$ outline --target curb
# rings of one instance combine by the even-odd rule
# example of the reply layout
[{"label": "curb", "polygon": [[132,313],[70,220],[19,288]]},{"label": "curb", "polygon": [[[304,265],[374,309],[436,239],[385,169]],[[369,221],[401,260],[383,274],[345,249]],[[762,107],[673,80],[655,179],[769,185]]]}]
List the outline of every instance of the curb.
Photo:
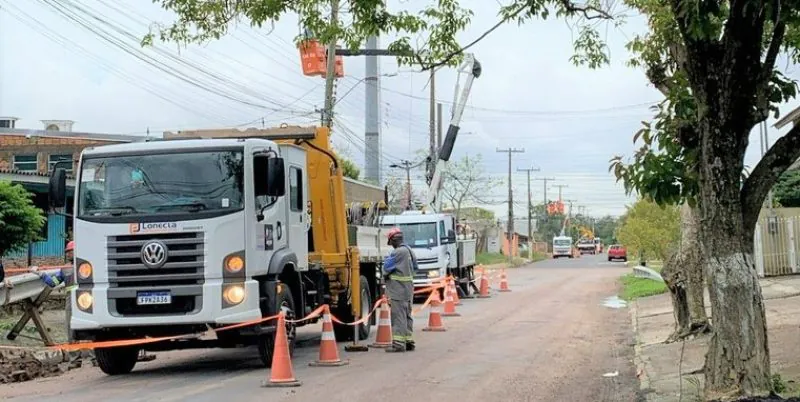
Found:
[{"label": "curb", "polygon": [[631,320],[634,338],[634,356],[633,361],[635,365],[637,378],[639,382],[639,390],[640,396],[650,392],[650,380],[648,374],[646,362],[642,352],[638,323],[638,301],[634,299],[633,303],[629,303]]}]

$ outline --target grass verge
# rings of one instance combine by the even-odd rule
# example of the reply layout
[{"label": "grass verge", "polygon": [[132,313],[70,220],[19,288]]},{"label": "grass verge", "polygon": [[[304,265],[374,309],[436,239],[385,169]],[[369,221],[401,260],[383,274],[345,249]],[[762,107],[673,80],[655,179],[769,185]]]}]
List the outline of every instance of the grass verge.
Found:
[{"label": "grass verge", "polygon": [[478,264],[487,265],[502,263],[507,261],[507,257],[500,253],[481,253],[476,256],[476,260]]},{"label": "grass verge", "polygon": [[626,274],[621,277],[623,288],[621,297],[626,301],[630,301],[638,298],[651,296],[666,293],[668,290],[666,284],[652,279],[642,278],[635,277],[633,274]]}]

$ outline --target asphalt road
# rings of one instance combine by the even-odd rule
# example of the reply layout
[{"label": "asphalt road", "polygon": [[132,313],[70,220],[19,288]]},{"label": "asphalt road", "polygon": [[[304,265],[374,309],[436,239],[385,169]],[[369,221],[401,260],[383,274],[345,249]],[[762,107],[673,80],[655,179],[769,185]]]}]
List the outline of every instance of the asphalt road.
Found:
[{"label": "asphalt road", "polygon": [[626,270],[621,263],[607,263],[604,255],[573,259],[549,260],[509,271],[510,293],[493,293],[491,298],[466,300],[457,309],[463,316],[445,318],[446,333],[421,332],[427,321],[427,312],[420,313],[415,324],[416,352],[388,355],[379,349],[365,353],[341,353],[342,358],[350,359],[350,364],[342,367],[308,367],[318,355],[319,323],[305,328],[293,361],[295,377],[304,382],[300,388],[260,388],[261,381],[269,377],[268,370],[258,368],[255,349],[161,352],[155,361],[139,364],[132,374],[119,377],[108,377],[91,367],[71,371],[60,377],[0,386],[0,399],[16,401],[59,401],[63,402],[116,401],[260,401],[264,400],[319,401],[406,401],[411,400],[464,401],[636,401],[638,385],[632,363],[632,334],[628,310],[602,306],[604,299],[614,296],[618,290],[617,278]]}]

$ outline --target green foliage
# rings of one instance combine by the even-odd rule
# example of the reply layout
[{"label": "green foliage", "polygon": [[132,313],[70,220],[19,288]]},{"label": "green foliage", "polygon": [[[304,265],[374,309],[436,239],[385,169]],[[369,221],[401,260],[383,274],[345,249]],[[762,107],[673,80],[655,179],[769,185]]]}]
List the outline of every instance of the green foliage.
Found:
[{"label": "green foliage", "polygon": [[675,247],[680,239],[680,214],[678,206],[660,206],[651,201],[641,199],[628,208],[622,224],[619,229],[617,235],[619,242],[626,246],[628,254],[631,259],[638,257],[640,251],[644,253],[645,259],[653,259],[666,260],[671,249]]},{"label": "green foliage", "polygon": [[337,156],[339,162],[342,166],[344,176],[358,181],[360,174],[360,170],[352,160],[339,156]]},{"label": "green foliage", "polygon": [[623,287],[621,298],[627,301],[629,301],[644,297],[652,296],[665,293],[669,290],[663,281],[657,281],[652,279],[635,277],[632,273],[621,276],[621,280]]},{"label": "green foliage", "polygon": [[[158,26],[156,30],[143,38],[142,45],[152,45],[155,40],[176,42],[180,44],[199,43],[220,38],[227,33],[233,23],[242,22],[258,28],[274,24],[289,14],[298,15],[299,25],[322,43],[328,43],[334,38],[352,50],[359,49],[368,37],[375,35],[398,35],[397,39],[387,48],[398,55],[398,62],[402,64],[419,64],[426,68],[444,64],[453,65],[459,63],[462,57],[462,49],[456,36],[470,24],[474,12],[461,6],[458,0],[435,0],[419,6],[417,11],[401,10],[389,10],[384,1],[370,0],[352,0],[342,3],[339,22],[333,25],[329,19],[331,1],[327,0],[152,0],[177,15],[177,21],[167,26]],[[608,63],[607,50],[595,24],[588,24],[588,20],[612,18],[596,0],[591,0],[580,5],[560,0],[517,0],[501,8],[499,25],[509,21],[521,23],[536,18],[546,19],[553,10],[557,17],[576,20],[580,28],[575,44],[576,53],[571,61],[595,67]],[[414,48],[411,42],[424,43],[423,48]],[[305,38],[299,34],[297,42]]]},{"label": "green foliage", "polygon": [[484,265],[489,265],[501,263],[507,261],[508,258],[501,253],[481,253],[476,256],[476,263]]},{"label": "green foliage", "polygon": [[[634,37],[626,46],[633,55],[628,65],[644,68],[651,83],[664,94],[665,99],[655,107],[652,121],[644,122],[632,141],[641,143],[639,150],[625,163],[620,155],[611,159],[610,166],[618,180],[623,182],[627,193],[635,192],[652,199],[660,205],[681,203],[687,201],[694,205],[699,189],[697,172],[701,132],[699,122],[704,112],[695,95],[705,85],[703,80],[711,77],[696,77],[693,81],[686,67],[691,63],[713,63],[711,51],[690,52],[698,48],[721,48],[730,32],[724,32],[724,21],[728,20],[730,3],[723,2],[717,7],[700,7],[689,1],[665,2],[653,0],[626,0],[627,5],[647,16],[650,30],[647,34]],[[770,65],[765,65],[763,85],[756,89],[756,96],[749,100],[754,117],[752,122],[763,120],[771,110],[777,118],[779,104],[795,97],[797,93],[797,82],[775,69],[773,59]],[[757,35],[761,32],[762,49],[766,52],[773,40],[774,25],[768,21],[763,30],[746,29]],[[787,33],[786,50],[796,57],[800,34],[793,38]],[[781,5],[781,16],[787,18],[790,32],[798,32],[794,25],[798,18],[783,9],[787,6]],[[746,74],[737,79],[751,81],[756,79]],[[736,40],[751,40],[746,35]]]},{"label": "green foliage", "polygon": [[781,207],[794,208],[800,207],[800,171],[796,170],[786,172],[781,176],[773,189],[774,191],[774,199]]},{"label": "green foliage", "polygon": [[31,198],[31,194],[20,185],[0,180],[0,257],[8,252],[17,250],[30,242],[39,240],[39,234],[44,225],[46,219],[43,215],[41,210],[35,207]]}]

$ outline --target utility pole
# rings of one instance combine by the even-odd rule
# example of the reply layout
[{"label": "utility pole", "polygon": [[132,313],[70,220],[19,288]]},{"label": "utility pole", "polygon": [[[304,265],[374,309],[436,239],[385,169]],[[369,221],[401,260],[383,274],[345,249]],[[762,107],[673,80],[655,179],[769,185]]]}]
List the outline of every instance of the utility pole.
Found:
[{"label": "utility pole", "polygon": [[[567,221],[567,222],[571,220],[573,209],[573,203],[577,201],[576,200],[571,199],[565,200],[563,201],[569,203],[569,210],[567,216],[566,218],[565,216],[565,221]],[[564,228],[565,231],[566,229],[566,224],[562,225]]]},{"label": "utility pole", "polygon": [[435,84],[435,69],[430,69],[430,79],[429,83],[430,91],[429,114],[429,159],[427,165],[426,173],[427,183],[430,184],[433,176],[435,167],[437,160],[437,136],[436,113]]},{"label": "utility pole", "polygon": [[553,185],[553,187],[557,187],[558,189],[558,200],[561,201],[562,201],[562,189],[566,187],[568,187],[568,185],[562,184],[558,185]]},{"label": "utility pole", "polygon": [[[335,75],[336,37],[330,39],[330,43],[328,43],[327,52],[326,80],[325,93],[325,104],[323,117],[323,126],[330,127],[332,123],[333,113],[333,104],[334,106],[333,95]],[[331,11],[330,24],[337,27],[338,23],[339,0],[331,0]]]},{"label": "utility pole", "polygon": [[437,150],[441,149],[442,141],[443,130],[442,119],[442,111],[443,107],[442,103],[437,103],[437,117],[436,119],[438,124],[437,131]]},{"label": "utility pole", "polygon": [[[381,153],[382,151],[380,130],[381,132],[380,95],[380,74],[379,69],[378,56],[366,56],[365,65],[366,80],[365,96],[365,177],[368,181],[372,181],[378,185],[382,185],[381,162]],[[378,45],[378,40],[377,36],[372,36],[367,38],[366,45],[366,49],[377,49]]]},{"label": "utility pole", "polygon": [[532,257],[533,248],[532,225],[532,203],[531,180],[531,172],[538,172],[541,170],[538,168],[531,168],[523,169],[517,168],[518,171],[527,173],[527,190],[528,194],[527,213],[528,230],[529,252],[529,257],[533,258]]},{"label": "utility pole", "polygon": [[512,178],[512,153],[525,153],[524,148],[520,149],[513,148],[501,149],[497,148],[496,152],[503,153],[508,153],[508,220],[508,249],[509,267],[513,266],[513,260],[512,245],[514,229],[513,212],[513,201]]},{"label": "utility pole", "polygon": [[550,181],[555,181],[555,178],[550,178],[544,177],[546,178],[537,178],[533,180],[543,181],[543,205],[545,209],[545,213],[546,212],[547,204],[547,182]]},{"label": "utility pole", "polygon": [[410,171],[413,169],[418,167],[421,163],[414,164],[407,160],[402,160],[396,164],[392,164],[388,167],[404,169],[406,173],[406,193],[407,199],[406,210],[412,210],[412,199],[411,188]]}]

